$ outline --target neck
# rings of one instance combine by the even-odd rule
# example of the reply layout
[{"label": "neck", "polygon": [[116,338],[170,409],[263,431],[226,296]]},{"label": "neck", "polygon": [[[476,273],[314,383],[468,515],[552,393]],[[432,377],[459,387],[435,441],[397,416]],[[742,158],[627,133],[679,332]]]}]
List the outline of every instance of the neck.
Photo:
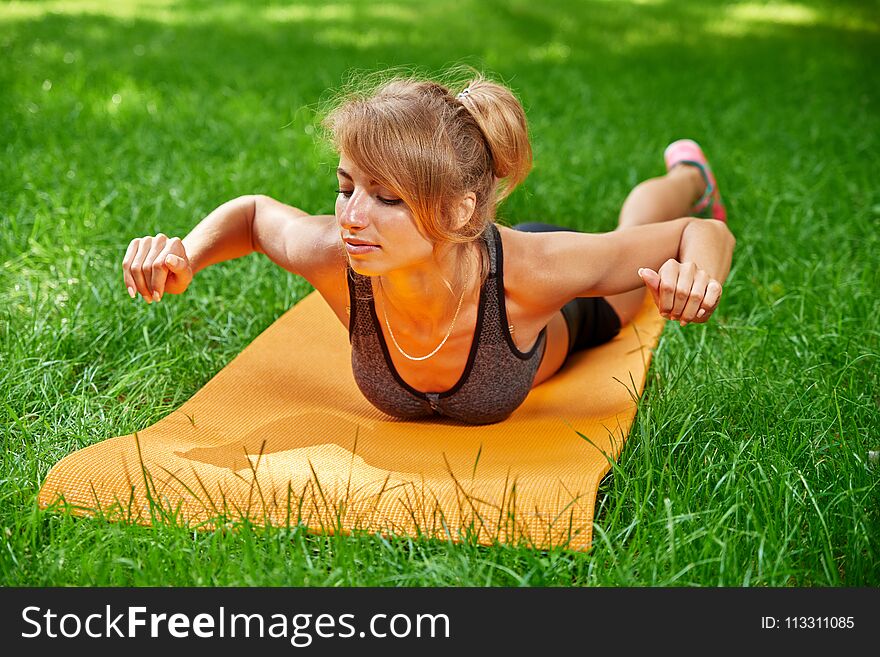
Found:
[{"label": "neck", "polygon": [[[447,331],[462,294],[466,303],[475,289],[479,289],[480,265],[478,245],[468,244],[445,249],[432,260],[412,267],[393,271],[378,277],[376,289],[380,290],[381,301],[392,324],[428,335]],[[451,291],[447,282],[453,287]]]}]

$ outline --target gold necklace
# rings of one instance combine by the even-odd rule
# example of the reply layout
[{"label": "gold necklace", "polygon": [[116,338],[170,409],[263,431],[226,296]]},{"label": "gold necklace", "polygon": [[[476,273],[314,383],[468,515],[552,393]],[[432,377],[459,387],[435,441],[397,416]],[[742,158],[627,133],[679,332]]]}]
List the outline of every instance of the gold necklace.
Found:
[{"label": "gold necklace", "polygon": [[[436,354],[450,337],[462,304],[464,296],[467,290],[469,279],[469,273],[466,273],[466,277],[463,290],[448,332],[438,346],[431,352],[425,356],[417,357],[409,355],[401,348],[394,335],[387,317],[386,305],[383,301],[383,313],[387,329],[394,344],[400,353],[408,359],[415,361],[420,361],[425,360]],[[379,279],[379,284],[382,289],[384,296],[384,289],[382,286],[381,279]]]}]

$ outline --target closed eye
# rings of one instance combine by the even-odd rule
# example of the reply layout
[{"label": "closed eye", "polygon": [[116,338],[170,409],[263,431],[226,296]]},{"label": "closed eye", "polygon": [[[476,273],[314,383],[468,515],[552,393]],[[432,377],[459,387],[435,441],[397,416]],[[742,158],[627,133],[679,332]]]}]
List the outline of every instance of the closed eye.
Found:
[{"label": "closed eye", "polygon": [[[376,198],[381,202],[386,205],[392,206],[402,204],[402,199],[385,198],[377,195]],[[336,193],[345,197],[345,198],[349,198],[353,195],[353,190],[336,189]]]}]

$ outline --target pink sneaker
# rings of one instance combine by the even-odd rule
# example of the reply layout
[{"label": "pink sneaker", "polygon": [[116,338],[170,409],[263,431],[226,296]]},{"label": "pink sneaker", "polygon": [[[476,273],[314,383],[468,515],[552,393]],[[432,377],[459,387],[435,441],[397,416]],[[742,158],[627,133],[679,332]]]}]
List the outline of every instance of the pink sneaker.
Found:
[{"label": "pink sneaker", "polygon": [[663,153],[667,171],[679,164],[688,164],[697,166],[706,182],[706,191],[691,210],[695,216],[706,211],[712,218],[726,222],[727,218],[726,209],[722,201],[718,187],[710,166],[701,148],[695,141],[688,139],[682,139],[669,144]]}]

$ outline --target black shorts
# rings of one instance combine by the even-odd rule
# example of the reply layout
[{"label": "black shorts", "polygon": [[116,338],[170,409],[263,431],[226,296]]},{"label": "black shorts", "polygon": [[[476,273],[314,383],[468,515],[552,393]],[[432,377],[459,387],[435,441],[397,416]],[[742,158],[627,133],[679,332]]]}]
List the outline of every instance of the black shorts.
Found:
[{"label": "black shorts", "polygon": [[566,304],[561,310],[567,322],[569,331],[569,345],[568,354],[584,349],[602,344],[611,340],[618,334],[621,328],[621,321],[615,310],[604,297],[579,297]]},{"label": "black shorts", "polygon": [[[561,310],[568,326],[569,336],[568,354],[607,342],[617,335],[621,328],[621,321],[616,312],[604,297],[578,297],[564,305]],[[554,232],[558,231],[579,232],[573,229],[535,222],[516,224],[512,229],[524,232]]]}]

